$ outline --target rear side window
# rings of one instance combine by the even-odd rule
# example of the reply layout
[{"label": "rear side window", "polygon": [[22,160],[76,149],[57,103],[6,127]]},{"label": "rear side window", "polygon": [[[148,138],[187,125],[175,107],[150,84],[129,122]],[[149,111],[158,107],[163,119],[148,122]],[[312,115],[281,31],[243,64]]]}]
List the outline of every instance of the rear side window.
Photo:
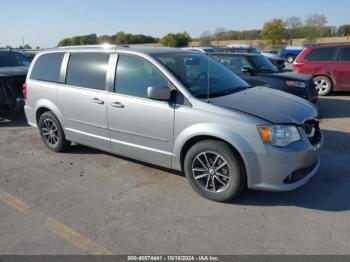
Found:
[{"label": "rear side window", "polygon": [[66,84],[69,85],[82,87],[100,90],[106,90],[106,80],[109,58],[110,55],[105,53],[71,53],[70,56],[67,69],[66,78]]},{"label": "rear side window", "polygon": [[350,61],[350,48],[342,48],[340,51],[340,55],[339,60],[342,61]]},{"label": "rear side window", "polygon": [[315,48],[309,52],[310,53],[306,55],[305,60],[308,61],[333,61],[335,58],[335,54],[337,50],[337,48]]},{"label": "rear side window", "polygon": [[117,93],[128,95],[136,97],[147,98],[147,88],[151,86],[164,85],[168,83],[165,77],[151,64],[145,60],[137,57],[124,55],[119,55],[117,69],[116,74],[115,89]]},{"label": "rear side window", "polygon": [[64,53],[47,53],[49,54],[44,54],[39,57],[36,61],[31,73],[30,79],[45,81],[52,82],[59,82],[61,65],[64,55]]}]

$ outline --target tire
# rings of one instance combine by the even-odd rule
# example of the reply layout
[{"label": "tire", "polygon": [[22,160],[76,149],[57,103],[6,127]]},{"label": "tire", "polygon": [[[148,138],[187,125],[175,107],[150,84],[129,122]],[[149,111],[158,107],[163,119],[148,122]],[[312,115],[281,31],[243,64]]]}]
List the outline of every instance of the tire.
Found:
[{"label": "tire", "polygon": [[70,144],[65,138],[65,135],[59,121],[53,113],[49,111],[43,113],[40,117],[38,125],[41,137],[45,145],[51,150],[55,152],[62,152],[66,150]]},{"label": "tire", "polygon": [[319,96],[324,96],[328,95],[332,92],[333,88],[333,84],[331,80],[326,76],[317,76],[313,78],[313,80],[315,84]]},{"label": "tire", "polygon": [[286,61],[291,64],[292,63],[294,62],[295,58],[294,56],[290,55],[289,54],[286,58]]},{"label": "tire", "polygon": [[206,198],[214,201],[223,202],[231,200],[238,197],[241,192],[245,188],[246,182],[245,174],[238,158],[236,155],[226,143],[220,141],[210,140],[205,140],[194,145],[187,151],[184,162],[184,172],[190,184],[197,193]]}]

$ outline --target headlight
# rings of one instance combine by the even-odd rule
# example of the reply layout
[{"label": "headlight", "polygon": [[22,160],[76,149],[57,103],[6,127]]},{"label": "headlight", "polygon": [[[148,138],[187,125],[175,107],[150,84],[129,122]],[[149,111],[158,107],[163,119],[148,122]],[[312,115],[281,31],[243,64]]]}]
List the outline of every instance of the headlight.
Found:
[{"label": "headlight", "polygon": [[299,132],[296,126],[292,125],[272,125],[270,126],[258,126],[258,129],[261,137],[264,143],[267,143],[276,146],[283,147],[288,145],[293,142],[298,141],[301,139]]},{"label": "headlight", "polygon": [[306,88],[306,83],[301,81],[286,81],[286,84],[290,87],[305,88]]}]

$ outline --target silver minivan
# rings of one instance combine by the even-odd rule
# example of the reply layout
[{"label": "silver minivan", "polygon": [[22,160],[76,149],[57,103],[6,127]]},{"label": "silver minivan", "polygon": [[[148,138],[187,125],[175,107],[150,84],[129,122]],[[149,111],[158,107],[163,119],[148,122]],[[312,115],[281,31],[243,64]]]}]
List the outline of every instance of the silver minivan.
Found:
[{"label": "silver minivan", "polygon": [[63,151],[73,142],[172,169],[183,171],[192,187],[202,196],[217,201],[225,201],[237,197],[245,187],[261,190],[284,191],[292,190],[306,183],[317,171],[320,165],[319,150],[323,140],[317,119],[318,111],[312,104],[298,97],[279,91],[263,87],[252,88],[244,81],[224,66],[204,54],[184,50],[165,48],[102,46],[86,46],[55,49],[38,54],[31,65],[23,91],[25,99],[25,113],[29,124],[38,128],[46,146],[55,152]]}]

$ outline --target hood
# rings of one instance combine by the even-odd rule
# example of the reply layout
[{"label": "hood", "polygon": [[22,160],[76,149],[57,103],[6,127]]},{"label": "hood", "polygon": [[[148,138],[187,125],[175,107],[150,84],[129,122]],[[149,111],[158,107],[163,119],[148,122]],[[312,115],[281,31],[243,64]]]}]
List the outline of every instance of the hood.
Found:
[{"label": "hood", "polygon": [[22,76],[26,76],[28,71],[28,67],[20,66],[18,67],[0,67],[0,77],[5,77]]},{"label": "hood", "polygon": [[282,72],[278,73],[266,74],[269,75],[271,77],[275,77],[280,79],[291,80],[302,81],[306,82],[310,80],[311,78],[309,76],[296,73],[292,72]]},{"label": "hood", "polygon": [[302,125],[307,120],[317,118],[318,114],[318,109],[309,102],[296,96],[280,91],[264,87],[256,87],[254,88],[250,88],[240,92],[226,96],[214,98],[210,100],[211,104],[226,108],[243,112],[263,119],[275,124],[291,124]]}]

